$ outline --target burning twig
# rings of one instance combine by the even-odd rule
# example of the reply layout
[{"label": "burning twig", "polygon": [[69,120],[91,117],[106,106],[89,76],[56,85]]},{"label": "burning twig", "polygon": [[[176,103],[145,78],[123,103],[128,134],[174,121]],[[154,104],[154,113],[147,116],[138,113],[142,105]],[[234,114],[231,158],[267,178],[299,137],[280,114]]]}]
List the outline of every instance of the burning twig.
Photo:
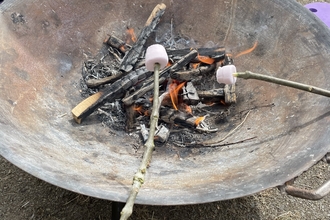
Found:
[{"label": "burning twig", "polygon": [[132,46],[132,48],[128,51],[127,52],[124,57],[121,64],[120,69],[124,71],[124,72],[128,72],[132,70],[139,57],[141,53],[145,43],[150,34],[151,34],[160,20],[160,17],[164,14],[166,7],[166,5],[162,3],[163,4],[158,4],[154,9],[148,19],[137,40]]},{"label": "burning twig", "polygon": [[192,128],[198,131],[210,133],[211,132],[215,132],[219,129],[209,127],[204,120],[206,116],[202,117],[197,117],[185,112],[164,107],[160,109],[160,119],[167,123],[172,124],[176,124],[185,127]]},{"label": "burning twig", "polygon": [[103,42],[117,49],[122,53],[125,54],[125,52],[131,48],[131,46],[127,44],[123,41],[115,36],[111,35],[112,36],[108,36],[110,37]]}]

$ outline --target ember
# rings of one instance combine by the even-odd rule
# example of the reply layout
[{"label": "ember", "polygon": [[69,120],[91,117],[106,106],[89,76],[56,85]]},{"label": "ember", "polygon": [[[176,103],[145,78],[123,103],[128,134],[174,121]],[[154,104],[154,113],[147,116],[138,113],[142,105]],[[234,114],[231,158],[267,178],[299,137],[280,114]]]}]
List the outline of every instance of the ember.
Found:
[{"label": "ember", "polygon": [[[123,40],[113,35],[109,36],[105,41],[100,54],[84,63],[82,74],[82,90],[84,96],[89,96],[72,110],[74,118],[78,124],[96,110],[105,124],[116,131],[119,127],[125,128],[127,132],[140,132],[145,142],[148,134],[145,124],[149,123],[148,115],[150,115],[153,97],[152,89],[154,84],[152,73],[145,68],[145,54],[146,42],[153,42],[149,37],[154,30],[164,12],[162,8],[156,8],[151,15],[137,38],[132,27],[127,29],[127,39]],[[155,134],[155,141],[174,143],[177,138],[173,138],[171,131],[177,127],[188,129],[193,133],[192,137],[200,139],[199,141],[213,137],[212,133],[218,131],[222,125],[220,120],[236,102],[235,85],[216,84],[215,73],[217,64],[221,66],[232,64],[233,60],[226,55],[224,47],[204,48],[182,48],[176,40],[176,45],[181,49],[166,48],[169,60],[167,66],[159,72],[159,91],[164,94],[159,111],[161,124]],[[248,51],[244,51],[236,56],[247,53],[254,49],[256,45]],[[170,37],[177,40],[180,36]],[[167,42],[157,42],[165,44]],[[123,124],[118,127],[118,123]]]}]

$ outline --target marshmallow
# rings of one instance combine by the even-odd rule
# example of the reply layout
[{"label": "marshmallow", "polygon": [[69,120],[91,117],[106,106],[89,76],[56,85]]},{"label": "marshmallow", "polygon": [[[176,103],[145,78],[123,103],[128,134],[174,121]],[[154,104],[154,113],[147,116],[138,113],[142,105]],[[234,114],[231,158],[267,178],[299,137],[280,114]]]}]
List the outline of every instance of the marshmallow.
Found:
[{"label": "marshmallow", "polygon": [[154,44],[154,45],[149,46],[146,51],[145,58],[145,64],[148,71],[154,71],[154,66],[156,63],[160,64],[160,69],[164,68],[167,65],[168,61],[168,57],[167,53],[165,49],[162,45],[158,44]]},{"label": "marshmallow", "polygon": [[216,73],[216,76],[218,83],[231,84],[235,84],[236,80],[236,77],[233,76],[233,73],[236,73],[236,67],[233,65],[226,65],[222,67],[219,67]]}]

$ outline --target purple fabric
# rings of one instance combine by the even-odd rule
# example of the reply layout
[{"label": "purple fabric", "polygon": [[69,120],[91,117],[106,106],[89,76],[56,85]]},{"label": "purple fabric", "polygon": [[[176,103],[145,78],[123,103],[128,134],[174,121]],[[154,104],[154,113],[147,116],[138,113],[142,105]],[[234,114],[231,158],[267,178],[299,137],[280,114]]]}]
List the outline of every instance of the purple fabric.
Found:
[{"label": "purple fabric", "polygon": [[314,2],[316,3],[311,3],[304,6],[311,11],[313,13],[319,18],[330,28],[330,5],[329,3],[319,2]]}]

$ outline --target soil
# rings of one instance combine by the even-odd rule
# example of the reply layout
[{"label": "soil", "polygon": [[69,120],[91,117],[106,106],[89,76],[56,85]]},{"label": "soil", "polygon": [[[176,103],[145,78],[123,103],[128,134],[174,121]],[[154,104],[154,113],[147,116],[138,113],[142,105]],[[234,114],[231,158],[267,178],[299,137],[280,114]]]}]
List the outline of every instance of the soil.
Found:
[{"label": "soil", "polygon": [[[18,168],[7,161],[0,156],[0,219],[8,220],[23,219],[48,219],[52,220],[63,219],[111,219],[112,209],[112,202],[94,198],[74,193],[52,185],[34,177]],[[189,219],[193,220],[202,219],[273,219],[279,220],[298,219],[330,219],[330,195],[318,201],[310,201],[289,196],[281,192],[276,188],[272,188],[250,196],[226,201],[222,201],[204,204],[179,206],[152,206],[136,205],[131,219],[181,219]],[[305,189],[316,188],[329,178],[330,180],[330,168],[328,164],[320,161],[306,172],[299,176],[294,184]],[[308,0],[297,0],[303,5],[314,1]],[[330,0],[326,0],[324,2],[330,2]]]}]

